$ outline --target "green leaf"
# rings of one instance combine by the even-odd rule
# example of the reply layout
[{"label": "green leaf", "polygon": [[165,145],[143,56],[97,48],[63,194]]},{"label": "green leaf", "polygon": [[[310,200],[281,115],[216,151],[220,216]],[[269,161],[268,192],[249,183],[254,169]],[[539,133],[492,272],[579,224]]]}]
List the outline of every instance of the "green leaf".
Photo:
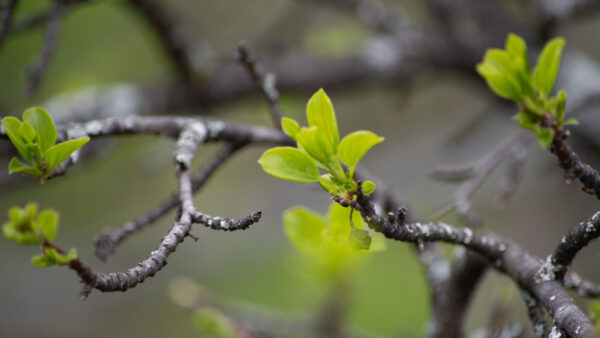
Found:
[{"label": "green leaf", "polygon": [[552,142],[554,135],[554,134],[553,130],[546,128],[538,128],[536,131],[538,142],[543,148],[549,148]]},{"label": "green leaf", "polygon": [[532,115],[524,112],[520,112],[522,113],[517,114],[512,118],[516,121],[517,121],[520,126],[525,129],[531,130],[535,130],[537,126],[536,125],[536,121]]},{"label": "green leaf", "polygon": [[42,175],[39,169],[34,167],[30,167],[20,161],[16,158],[12,158],[11,162],[9,164],[9,174],[16,173],[23,173],[31,175],[38,177]]},{"label": "green leaf", "polygon": [[371,245],[371,237],[368,231],[364,230],[356,229],[355,227],[350,233],[350,242],[352,246],[355,250],[369,250],[369,249]]},{"label": "green leaf", "polygon": [[520,82],[515,73],[510,54],[508,52],[496,49],[490,49],[485,54],[483,62],[477,65],[476,70],[486,81],[489,87],[498,95],[504,98],[510,99],[516,102],[520,102],[523,98],[523,94]]},{"label": "green leaf", "polygon": [[571,118],[567,119],[564,123],[564,125],[579,125],[579,124],[578,120],[577,120],[573,118]]},{"label": "green leaf", "polygon": [[564,38],[555,38],[546,44],[543,50],[539,56],[538,61],[533,73],[533,82],[534,88],[538,90],[544,97],[548,96],[552,90],[558,73],[562,52],[565,42]]},{"label": "green leaf", "polygon": [[91,139],[87,136],[71,140],[61,143],[55,145],[51,147],[46,151],[44,155],[47,166],[47,172],[50,172],[57,166],[67,159],[68,159],[71,154],[80,148],[87,143]]},{"label": "green leaf", "polygon": [[353,174],[356,165],[371,147],[383,141],[384,139],[369,131],[356,131],[344,137],[340,143],[338,153],[340,160],[349,167],[351,168],[351,174]]},{"label": "green leaf", "polygon": [[[329,210],[329,219],[331,226],[331,232],[333,235],[345,240],[349,237],[352,228],[350,224],[350,216],[351,208],[342,206],[337,203],[332,203]],[[365,229],[365,226],[359,211],[354,210],[352,213],[352,223],[355,229]]]},{"label": "green leaf", "polygon": [[343,186],[342,186],[335,181],[334,177],[330,174],[326,174],[320,176],[318,181],[320,185],[324,190],[333,195],[335,195],[340,194],[343,190]]},{"label": "green leaf", "polygon": [[25,245],[37,245],[39,242],[37,235],[31,231],[26,231],[24,232],[19,229],[13,224],[9,223],[5,223],[3,226],[3,234],[6,239],[11,240],[17,243]]},{"label": "green leaf", "polygon": [[319,89],[310,99],[307,105],[307,118],[309,126],[318,128],[320,137],[321,137],[326,148],[326,152],[334,155],[336,154],[339,141],[339,133],[334,109],[331,101],[323,89]]},{"label": "green leaf", "polygon": [[316,182],[319,178],[319,173],[316,165],[313,159],[303,152],[293,147],[277,147],[265,151],[258,162],[266,173],[278,178],[288,180],[304,183]]},{"label": "green leaf", "polygon": [[55,211],[47,209],[47,210],[42,211],[39,215],[37,219],[37,224],[45,238],[50,241],[54,239],[57,231],[58,223],[58,215]]},{"label": "green leaf", "polygon": [[529,74],[530,73],[528,57],[527,52],[527,47],[525,41],[519,36],[513,33],[509,33],[506,41],[505,48],[508,53],[513,57],[513,62],[515,62],[518,66],[519,71]]},{"label": "green leaf", "polygon": [[284,117],[283,117],[281,121],[282,128],[285,134],[286,134],[291,138],[295,140],[296,140],[296,135],[300,130],[301,129],[299,123],[294,120],[290,118]]},{"label": "green leaf", "polygon": [[77,252],[75,248],[70,249],[68,253],[64,255],[52,248],[47,248],[46,251],[46,255],[50,256],[56,264],[65,265],[69,263],[73,259],[77,258]]},{"label": "green leaf", "polygon": [[218,310],[211,307],[203,307],[195,312],[192,318],[195,328],[200,332],[202,337],[217,338],[227,338],[236,337],[236,330],[231,320]]},{"label": "green leaf", "polygon": [[560,90],[557,95],[556,100],[556,112],[557,120],[559,121],[563,121],[564,119],[565,110],[566,106],[567,96],[566,92],[562,90]]},{"label": "green leaf", "polygon": [[374,182],[370,181],[365,181],[362,185],[363,191],[366,196],[371,195],[375,190],[376,186]]},{"label": "green leaf", "polygon": [[19,153],[26,161],[31,162],[32,160],[32,155],[27,148],[24,141],[21,137],[19,131],[22,123],[17,118],[11,117],[6,117],[2,119],[2,124],[5,131],[11,142],[16,149]]},{"label": "green leaf", "polygon": [[317,214],[307,209],[300,207],[296,207],[286,210],[283,216],[284,230],[286,235],[292,244],[300,251],[306,254],[312,255],[317,254],[323,249],[322,232],[327,226],[323,219]]},{"label": "green leaf", "polygon": [[302,128],[296,135],[298,146],[298,148],[302,150],[312,157],[316,162],[318,166],[331,171],[336,169],[339,164],[336,165],[335,153],[331,153],[320,134],[318,127],[313,127],[307,128]]},{"label": "green leaf", "polygon": [[39,256],[34,256],[31,261],[34,266],[42,268],[48,267],[53,265],[57,263],[54,261],[53,257],[46,255],[37,255]]},{"label": "green leaf", "polygon": [[50,115],[41,107],[33,107],[26,110],[23,114],[23,121],[29,123],[37,133],[41,151],[43,154],[56,143],[57,133],[55,125]]},{"label": "green leaf", "polygon": [[36,143],[36,138],[37,134],[33,128],[28,122],[24,122],[19,129],[19,133],[23,140],[24,140],[28,143]]}]

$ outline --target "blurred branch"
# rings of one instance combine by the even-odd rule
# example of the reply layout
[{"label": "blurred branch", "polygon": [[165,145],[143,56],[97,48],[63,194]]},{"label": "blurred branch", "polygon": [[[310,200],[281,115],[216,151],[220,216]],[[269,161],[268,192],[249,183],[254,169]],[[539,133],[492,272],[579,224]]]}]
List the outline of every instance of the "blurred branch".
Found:
[{"label": "blurred branch", "polygon": [[520,132],[506,139],[480,159],[471,164],[456,166],[442,166],[434,169],[431,174],[435,178],[442,181],[464,181],[453,194],[450,200],[439,207],[437,209],[430,218],[437,219],[453,211],[462,217],[468,226],[481,226],[481,219],[471,210],[471,205],[470,200],[480,186],[493,170],[497,168],[501,162],[508,158],[516,147],[522,147],[521,143],[530,141],[528,133]]},{"label": "blurred branch", "polygon": [[18,1],[19,0],[8,0],[8,3],[0,7],[0,14],[1,18],[0,29],[0,48],[7,34],[13,18],[14,10]]},{"label": "blurred branch", "polygon": [[243,65],[250,76],[258,88],[260,88],[270,106],[271,118],[272,122],[276,128],[281,129],[281,120],[282,116],[279,98],[279,94],[276,88],[276,74],[268,72],[266,74],[261,64],[252,56],[251,51],[248,49],[246,41],[242,41],[238,46],[236,57],[236,60]]},{"label": "blurred branch", "polygon": [[130,4],[141,13],[159,38],[162,45],[169,55],[180,77],[185,80],[189,80],[194,72],[194,58],[198,55],[194,55],[194,48],[201,48],[193,46],[191,33],[186,30],[184,22],[177,18],[169,6],[165,5],[153,0],[130,0]]},{"label": "blurred branch", "polygon": [[46,25],[46,30],[41,52],[35,61],[30,65],[26,71],[27,79],[27,83],[24,91],[26,95],[31,95],[37,90],[55,52],[56,46],[58,41],[60,30],[64,16],[65,6],[62,0],[55,0],[52,6],[49,18]]}]

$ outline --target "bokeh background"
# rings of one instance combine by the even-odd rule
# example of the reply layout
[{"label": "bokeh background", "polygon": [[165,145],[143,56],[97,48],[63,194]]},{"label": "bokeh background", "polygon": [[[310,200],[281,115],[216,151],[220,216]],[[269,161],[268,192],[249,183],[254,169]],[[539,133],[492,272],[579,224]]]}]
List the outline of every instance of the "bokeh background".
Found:
[{"label": "bokeh background", "polygon": [[[254,210],[263,210],[262,221],[245,232],[223,233],[196,227],[197,242],[187,239],[169,259],[169,264],[159,274],[126,293],[102,294],[94,291],[86,301],[80,302],[78,278],[66,268],[34,269],[29,259],[37,250],[0,239],[0,337],[129,337],[199,337],[191,324],[190,313],[170,301],[168,283],[178,275],[195,279],[207,292],[221,298],[294,316],[317,311],[327,289],[305,277],[282,230],[281,213],[293,205],[304,205],[325,213],[330,201],[317,187],[279,181],[263,173],[256,162],[264,148],[252,147],[237,155],[194,197],[198,209],[213,215],[241,217]],[[462,163],[479,158],[519,128],[511,120],[511,108],[496,103],[480,80],[457,73],[427,70],[410,83],[357,83],[331,91],[342,135],[357,129],[369,129],[387,138],[364,158],[366,168],[409,201],[425,218],[449,198],[456,186],[433,181],[427,173],[439,164]],[[126,241],[108,263],[99,262],[93,254],[92,238],[105,229],[118,227],[154,206],[177,186],[171,162],[173,142],[138,135],[102,143],[102,151],[75,166],[66,176],[40,185],[33,180],[12,177],[0,186],[0,214],[12,206],[36,200],[42,208],[53,208],[61,213],[58,244],[78,249],[80,257],[98,271],[120,271],[134,265],[155,248],[169,228],[174,214],[169,214],[143,232]],[[44,35],[41,28],[9,37],[0,50],[0,114],[19,115],[28,106],[41,105],[56,95],[93,86],[121,83],[148,84],[174,77],[171,65],[146,23],[121,1],[96,1],[68,12],[55,55],[39,91],[31,97],[22,96],[24,68],[37,56]],[[271,31],[283,11],[294,5],[310,21],[295,47],[323,57],[354,52],[371,33],[351,15],[309,2],[301,4],[291,0],[231,0],[209,1],[175,0],[168,2],[182,19],[215,48],[212,61],[235,68],[241,67],[231,58],[240,39],[247,40],[258,58],[268,41],[284,41],[294,30],[294,22]],[[514,197],[503,210],[494,209],[492,202],[507,168],[499,167],[474,197],[473,208],[483,217],[484,227],[511,238],[534,254],[544,258],[568,229],[598,210],[598,201],[578,191],[577,184],[565,185],[554,157],[532,142],[527,149],[524,177]],[[381,336],[423,336],[430,308],[423,272],[410,245],[389,242],[387,251],[371,256],[351,278],[350,306],[346,326]],[[468,319],[469,330],[487,325],[497,308],[506,307],[510,321],[528,323],[518,292],[509,280],[490,270],[478,290]],[[269,107],[258,95],[193,112],[235,121],[267,125]],[[562,26],[559,33],[568,40],[567,50],[582,51],[592,60],[600,60],[600,47],[589,38],[600,33],[600,22],[593,16]],[[590,279],[600,280],[598,245],[593,244],[576,259],[575,269]],[[282,92],[284,114],[303,121],[307,93]],[[584,159],[600,165],[595,143],[581,138],[573,144]],[[417,20],[427,20],[419,1],[387,1],[388,6],[400,6]],[[49,5],[50,1],[24,0],[17,6],[17,19]],[[218,148],[206,145],[197,154],[198,167]],[[448,216],[444,220],[460,225],[459,218]]]}]

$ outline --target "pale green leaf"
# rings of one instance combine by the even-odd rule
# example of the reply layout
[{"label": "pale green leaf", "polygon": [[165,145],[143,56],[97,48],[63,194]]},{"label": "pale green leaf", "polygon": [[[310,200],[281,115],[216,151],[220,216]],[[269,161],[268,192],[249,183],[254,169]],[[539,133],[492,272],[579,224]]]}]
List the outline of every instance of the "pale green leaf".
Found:
[{"label": "pale green leaf", "polygon": [[41,107],[33,107],[26,110],[23,114],[23,121],[27,122],[31,125],[38,135],[41,152],[44,153],[55,144],[57,136],[57,131],[54,123],[50,115]]},{"label": "pale green leaf", "polygon": [[366,196],[371,195],[375,190],[376,186],[374,182],[370,181],[365,181],[362,185],[363,191]]},{"label": "pale green leaf", "polygon": [[91,139],[87,136],[71,140],[57,144],[51,147],[45,152],[44,157],[46,162],[47,168],[47,172],[50,172],[57,166],[67,159],[68,159],[71,154],[80,148],[87,143]]},{"label": "pale green leaf", "polygon": [[55,211],[47,209],[47,210],[42,211],[39,215],[37,219],[37,224],[45,238],[51,241],[55,238],[58,226],[58,215]]},{"label": "pale green leaf", "polygon": [[285,133],[291,138],[295,140],[296,140],[296,135],[300,130],[301,129],[299,123],[294,120],[290,118],[284,117],[283,117],[281,121],[282,128],[284,132]]},{"label": "pale green leaf", "polygon": [[324,190],[333,195],[340,194],[343,190],[343,186],[341,186],[335,181],[334,177],[330,174],[326,174],[320,176],[318,181],[320,185]]},{"label": "pale green leaf", "polygon": [[195,312],[192,317],[194,327],[201,333],[201,337],[214,338],[230,338],[237,336],[235,327],[229,318],[226,317],[223,313],[216,309],[211,307],[203,307]]},{"label": "pale green leaf", "polygon": [[23,140],[27,142],[28,143],[36,143],[36,136],[37,136],[36,132],[31,125],[27,122],[23,122],[20,128],[19,129],[19,133]]},{"label": "pale green leaf", "polygon": [[317,214],[307,209],[300,207],[294,207],[286,211],[283,216],[284,228],[285,233],[290,241],[297,249],[306,254],[311,255],[317,254],[319,252],[323,249],[322,232],[327,226],[323,219]]},{"label": "pale green leaf", "polygon": [[326,152],[336,155],[339,141],[339,133],[334,109],[331,101],[323,89],[319,89],[310,99],[307,105],[307,118],[309,126],[318,128],[319,132],[319,136],[323,139],[323,143],[326,148]]},{"label": "pale green leaf", "polygon": [[352,246],[355,250],[369,250],[371,243],[371,236],[367,230],[361,230],[356,228],[351,230],[350,235],[350,242]]},{"label": "pale green leaf", "polygon": [[369,131],[356,131],[344,137],[340,143],[338,154],[340,160],[350,168],[352,174],[356,165],[371,147],[383,141],[384,139]]},{"label": "pale green leaf", "polygon": [[[337,203],[332,203],[329,210],[329,219],[331,227],[331,234],[340,238],[347,238],[350,234],[351,228],[350,220],[350,216],[351,208],[342,206]],[[352,223],[356,229],[364,229],[365,227],[364,223],[360,214],[361,213],[355,210],[352,213]]]},{"label": "pale green leaf", "polygon": [[317,165],[325,169],[332,170],[336,167],[335,153],[331,153],[325,144],[323,139],[320,134],[320,130],[315,126],[308,128],[302,128],[296,135],[296,139],[298,144],[298,148],[304,151],[316,161]]},{"label": "pale green leaf", "polygon": [[536,129],[537,139],[539,144],[544,148],[549,148],[552,142],[554,135],[554,134],[553,130],[546,128],[538,128],[540,129]]},{"label": "pale green leaf", "polygon": [[565,42],[564,38],[555,38],[546,44],[538,58],[538,61],[533,73],[533,82],[534,88],[541,92],[544,96],[548,96],[554,86],[556,78],[558,74],[562,52]]},{"label": "pale green leaf", "polygon": [[16,158],[12,158],[11,162],[9,164],[9,174],[16,173],[22,173],[32,175],[38,177],[42,174],[41,173],[40,170],[34,167],[31,167],[23,163]]},{"label": "pale green leaf", "polygon": [[578,119],[577,121],[575,118],[570,118],[568,119],[564,122],[564,125],[579,125]]},{"label": "pale green leaf", "polygon": [[31,261],[34,266],[44,268],[44,267],[48,267],[53,265],[57,263],[55,261],[52,256],[44,255],[37,255],[39,256],[34,256]]},{"label": "pale green leaf", "polygon": [[306,183],[316,182],[319,178],[319,173],[316,165],[313,159],[303,152],[293,147],[277,147],[265,151],[258,162],[262,167],[265,172],[277,178],[299,182]]},{"label": "pale green leaf", "polygon": [[32,155],[26,146],[25,141],[21,137],[19,131],[22,124],[23,123],[16,118],[12,117],[6,117],[2,119],[2,124],[6,134],[9,138],[14,147],[16,148],[19,153],[26,161],[31,162],[32,160]]}]

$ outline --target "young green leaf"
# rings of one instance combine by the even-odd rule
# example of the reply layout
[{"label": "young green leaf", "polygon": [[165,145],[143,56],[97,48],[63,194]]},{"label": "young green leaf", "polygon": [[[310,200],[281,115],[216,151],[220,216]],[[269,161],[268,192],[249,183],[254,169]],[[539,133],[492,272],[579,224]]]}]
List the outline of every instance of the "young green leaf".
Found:
[{"label": "young green leaf", "polygon": [[567,119],[564,123],[564,125],[579,125],[579,124],[578,120],[577,120],[573,118],[571,118]]},{"label": "young green leaf", "polygon": [[45,238],[50,241],[54,239],[57,231],[58,223],[58,215],[55,211],[47,209],[47,210],[42,211],[39,215],[37,219],[37,224]]},{"label": "young green leaf", "polygon": [[297,249],[306,254],[313,255],[317,253],[323,248],[322,235],[322,231],[326,228],[326,224],[320,216],[307,209],[300,207],[294,207],[286,211],[283,216],[284,228],[286,235],[290,241]]},{"label": "young green leaf", "polygon": [[351,168],[351,174],[353,174],[356,165],[371,147],[383,141],[384,139],[369,131],[356,131],[343,138],[339,145],[338,154],[340,160],[349,167]]},{"label": "young green leaf", "polygon": [[19,129],[19,133],[23,140],[27,142],[28,143],[36,143],[36,133],[32,126],[27,122],[23,122],[20,128]]},{"label": "young green leaf", "polygon": [[538,143],[544,148],[549,148],[552,142],[554,135],[554,134],[553,130],[546,128],[540,128],[538,127],[535,131],[537,135]]},{"label": "young green leaf", "polygon": [[310,99],[307,105],[307,119],[310,127],[317,127],[319,131],[319,135],[323,140],[323,144],[326,148],[326,152],[336,154],[339,141],[339,133],[334,109],[330,99],[324,91],[323,89],[319,89]]},{"label": "young green leaf", "polygon": [[11,223],[5,223],[3,226],[3,234],[6,239],[11,240],[17,243],[27,245],[36,245],[39,243],[39,239],[35,233],[31,231],[23,231],[13,224]]},{"label": "young green leaf", "polygon": [[9,164],[9,174],[16,173],[22,173],[32,175],[37,177],[41,176],[41,172],[37,168],[28,166],[20,161],[16,158],[12,158],[11,162]]},{"label": "young green leaf", "polygon": [[335,195],[339,194],[343,191],[343,187],[342,187],[338,184],[337,183],[334,178],[331,174],[326,174],[320,176],[318,181],[320,185],[324,190],[333,195]]},{"label": "young green leaf", "polygon": [[281,121],[282,128],[285,134],[286,134],[291,138],[295,140],[296,140],[296,135],[300,130],[301,129],[299,123],[294,120],[290,118],[284,117],[283,117]]},{"label": "young green leaf", "polygon": [[47,248],[46,251],[46,255],[51,257],[53,261],[57,264],[64,265],[68,264],[69,262],[77,257],[77,252],[75,248],[70,249],[68,253],[64,255],[52,248]]},{"label": "young green leaf", "polygon": [[366,230],[362,230],[354,228],[351,232],[350,235],[350,240],[352,247],[356,250],[369,250],[369,249],[371,245],[371,237],[368,231]]},{"label": "young green leaf", "polygon": [[490,49],[485,54],[483,62],[477,65],[476,70],[486,81],[489,87],[499,96],[518,102],[523,98],[523,94],[519,79],[515,76],[510,55],[505,51],[494,49]]},{"label": "young green leaf", "polygon": [[363,191],[366,196],[370,195],[374,192],[376,187],[374,182],[370,181],[365,181],[362,185]]},{"label": "young green leaf", "polygon": [[533,82],[534,88],[538,90],[545,97],[549,95],[554,85],[558,73],[562,52],[565,42],[564,38],[555,38],[546,44],[543,50],[539,56],[538,61],[533,73]]},{"label": "young green leaf", "polygon": [[265,151],[258,162],[266,173],[278,178],[288,180],[304,183],[316,182],[319,178],[319,173],[316,165],[313,159],[303,152],[293,147],[277,147]]},{"label": "young green leaf", "polygon": [[313,126],[308,128],[302,128],[296,135],[298,146],[298,148],[304,151],[314,159],[319,166],[325,169],[332,170],[337,166],[336,163],[335,153],[331,153],[331,148],[326,145],[318,127]]},{"label": "young green leaf", "polygon": [[87,143],[91,139],[87,136],[71,140],[57,144],[47,149],[44,155],[47,166],[47,172],[51,171],[57,166],[67,159],[68,159],[71,154],[80,148]]},{"label": "young green leaf", "polygon": [[31,261],[34,266],[42,268],[48,267],[53,265],[57,263],[55,261],[52,256],[44,255],[37,255],[39,256],[34,256]]},{"label": "young green leaf", "polygon": [[513,33],[509,33],[506,41],[505,48],[508,53],[512,56],[514,62],[518,67],[518,71],[529,74],[530,72],[528,57],[527,52],[527,47],[525,41],[519,36]]},{"label": "young green leaf", "polygon": [[237,336],[236,330],[231,320],[218,310],[211,307],[203,307],[195,312],[192,318],[195,328],[200,332],[202,337],[219,338],[229,338]]},{"label": "young green leaf", "polygon": [[[350,224],[350,216],[351,208],[341,206],[337,203],[332,203],[329,210],[329,219],[331,226],[331,233],[335,236],[339,238],[348,238],[350,234],[352,228]],[[365,229],[365,226],[359,211],[354,210],[352,213],[352,225],[357,229]]]},{"label": "young green leaf", "polygon": [[19,153],[26,161],[31,162],[32,160],[32,155],[27,148],[24,141],[20,135],[20,128],[22,123],[17,118],[11,117],[6,117],[2,119],[2,124],[5,131],[11,142],[15,147]]},{"label": "young green leaf", "polygon": [[557,95],[556,100],[556,112],[557,120],[559,121],[563,121],[564,119],[565,110],[566,106],[567,96],[566,92],[562,90],[560,90]]},{"label": "young green leaf", "polygon": [[37,133],[39,141],[41,152],[44,153],[55,144],[57,136],[57,131],[54,123],[50,115],[41,107],[33,107],[26,110],[23,114],[23,121],[29,123]]}]

